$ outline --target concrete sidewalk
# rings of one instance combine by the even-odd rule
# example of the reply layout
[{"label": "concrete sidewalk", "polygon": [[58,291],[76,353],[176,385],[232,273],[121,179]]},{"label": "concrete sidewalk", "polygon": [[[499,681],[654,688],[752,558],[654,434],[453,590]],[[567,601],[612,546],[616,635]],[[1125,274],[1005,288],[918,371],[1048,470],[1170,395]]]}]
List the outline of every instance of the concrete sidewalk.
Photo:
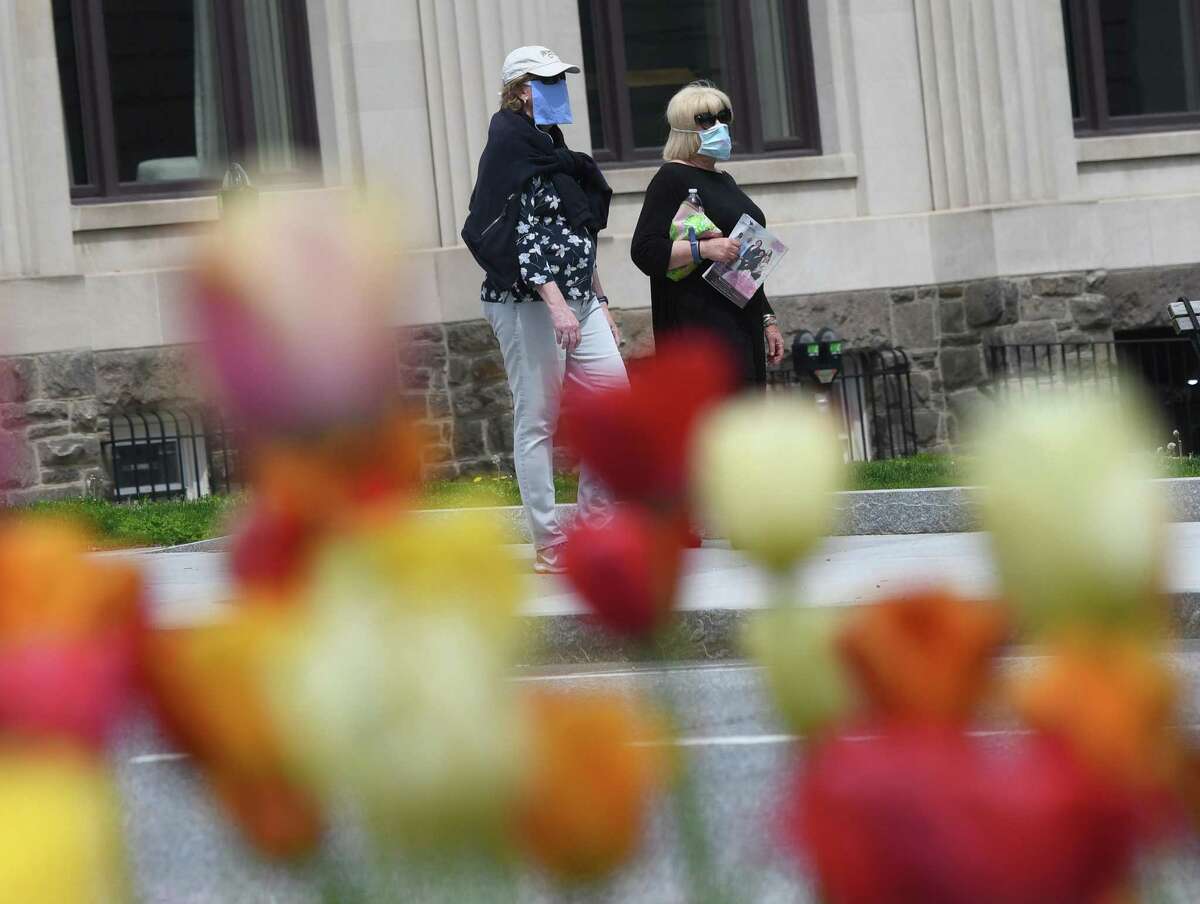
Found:
[{"label": "concrete sidewalk", "polygon": [[[829,538],[796,575],[796,598],[812,605],[852,605],[866,603],[908,587],[936,584],[950,587],[970,597],[985,597],[996,593],[996,582],[985,533],[953,533]],[[219,615],[220,605],[230,596],[231,586],[223,552],[183,552],[170,555],[143,553],[122,554],[138,559],[149,578],[154,615],[160,623],[178,624]],[[763,606],[768,594],[763,573],[739,553],[714,543],[688,552],[680,609],[689,612],[742,612]],[[1200,598],[1200,522],[1169,525],[1167,591],[1179,598]],[[576,617],[584,613],[582,606],[561,577],[530,575],[525,615],[536,617]],[[516,546],[517,554],[532,564],[532,549],[528,546]]]}]

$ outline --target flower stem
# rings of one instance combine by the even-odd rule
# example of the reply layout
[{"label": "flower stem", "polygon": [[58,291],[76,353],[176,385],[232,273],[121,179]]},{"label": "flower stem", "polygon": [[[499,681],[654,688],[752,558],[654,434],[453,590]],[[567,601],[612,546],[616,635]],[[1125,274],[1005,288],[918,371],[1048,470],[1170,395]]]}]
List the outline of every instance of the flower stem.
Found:
[{"label": "flower stem", "polygon": [[[670,798],[686,869],[686,879],[689,887],[687,900],[692,904],[724,904],[728,899],[719,885],[697,792],[697,786],[690,756],[680,749]],[[667,717],[673,725],[678,725],[678,710],[666,673],[659,681],[658,697]],[[665,658],[660,639],[656,637],[654,648],[660,662]]]}]

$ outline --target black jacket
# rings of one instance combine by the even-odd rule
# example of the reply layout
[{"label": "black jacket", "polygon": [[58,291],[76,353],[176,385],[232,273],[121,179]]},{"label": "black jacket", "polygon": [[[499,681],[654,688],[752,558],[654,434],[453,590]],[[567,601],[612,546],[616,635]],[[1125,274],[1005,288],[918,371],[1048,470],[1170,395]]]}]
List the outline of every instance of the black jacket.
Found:
[{"label": "black jacket", "polygon": [[508,288],[517,283],[519,276],[516,248],[516,229],[521,193],[534,176],[550,176],[562,202],[562,212],[573,228],[595,235],[606,226],[612,191],[591,156],[568,149],[557,125],[543,132],[526,115],[504,109],[493,116],[489,127],[488,140],[481,156],[467,218],[461,233],[462,239],[494,285],[499,288]]}]

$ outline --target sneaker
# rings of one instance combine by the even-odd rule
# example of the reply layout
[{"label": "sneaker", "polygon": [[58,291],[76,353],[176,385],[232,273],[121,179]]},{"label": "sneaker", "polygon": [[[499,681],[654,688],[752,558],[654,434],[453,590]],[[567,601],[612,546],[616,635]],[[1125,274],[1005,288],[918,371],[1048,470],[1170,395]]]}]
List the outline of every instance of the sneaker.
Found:
[{"label": "sneaker", "polygon": [[537,550],[535,555],[534,572],[540,574],[558,574],[565,573],[566,569],[563,559],[563,553],[564,543],[551,546]]}]

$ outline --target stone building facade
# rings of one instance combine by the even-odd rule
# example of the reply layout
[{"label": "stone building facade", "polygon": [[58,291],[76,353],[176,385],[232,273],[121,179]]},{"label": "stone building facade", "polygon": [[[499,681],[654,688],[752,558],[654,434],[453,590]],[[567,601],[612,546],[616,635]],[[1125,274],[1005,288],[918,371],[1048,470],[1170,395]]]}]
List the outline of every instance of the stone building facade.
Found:
[{"label": "stone building facade", "polygon": [[[771,70],[752,75],[676,56],[706,41],[663,39],[678,21],[620,18],[625,5],[607,0],[263,0],[254,7],[303,17],[303,34],[277,54],[304,77],[295,141],[317,156],[305,183],[263,190],[287,200],[358,185],[403,197],[410,279],[395,307],[400,390],[437,428],[428,471],[449,476],[510,466],[510,400],[496,346],[478,308],[479,271],[458,238],[506,51],[526,43],[544,43],[588,71],[568,80],[577,121],[564,129],[571,147],[597,152],[614,190],[610,224],[599,245],[600,267],[631,356],[649,352],[648,285],[629,260],[629,241],[654,164],[644,142],[661,138],[651,99],[669,95],[677,79],[705,74],[723,81],[741,105],[754,96],[759,108],[734,115],[739,149],[726,168],[763,209],[772,228],[792,250],[767,284],[786,336],[830,326],[851,346],[904,347],[912,363],[916,430],[922,448],[952,449],[972,408],[985,400],[989,343],[1103,341],[1120,331],[1161,325],[1166,302],[1200,289],[1200,113],[1187,106],[1200,90],[1152,81],[1153,72],[1197,73],[1190,31],[1168,28],[1171,4],[1126,4],[1125,20],[1095,0],[746,0],[753,22],[737,48]],[[196,390],[184,363],[194,335],[185,312],[185,271],[196,243],[220,218],[214,188],[173,182],[134,184],[201,160],[199,130],[193,156],[149,145],[134,171],[102,173],[107,157],[80,153],[114,139],[78,110],[76,93],[107,91],[70,54],[68,4],[0,0],[0,428],[15,440],[7,489],[11,500],[82,494],[107,476],[100,451],[108,414],[193,404]],[[1148,54],[1180,56],[1180,66],[1146,67],[1138,103],[1171,116],[1142,116],[1073,76],[1086,59],[1103,66],[1105,48],[1079,41],[1081,21],[1099,15],[1102,35],[1122,38],[1134,67]],[[624,45],[597,36],[596,17],[625,24]],[[1181,45],[1138,43],[1138,35],[1184,34]],[[250,79],[243,100],[273,110]],[[613,101],[620,90],[638,92],[632,105]],[[219,16],[238,6],[210,0]]]}]

